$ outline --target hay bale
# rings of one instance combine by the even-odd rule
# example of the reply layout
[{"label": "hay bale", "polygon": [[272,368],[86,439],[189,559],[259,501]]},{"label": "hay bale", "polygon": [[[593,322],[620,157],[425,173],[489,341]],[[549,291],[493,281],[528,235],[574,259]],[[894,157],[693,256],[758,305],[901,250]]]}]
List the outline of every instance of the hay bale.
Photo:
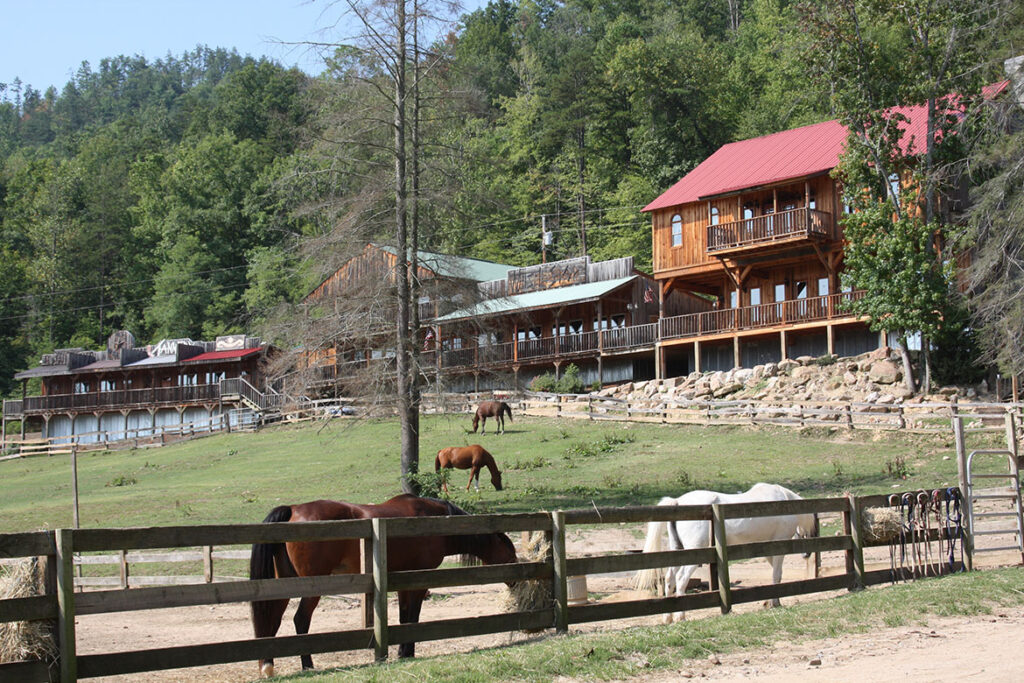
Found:
[{"label": "hay bale", "polygon": [[[551,581],[537,579],[520,581],[509,587],[503,606],[505,611],[510,612],[530,611],[549,608],[554,604]],[[524,561],[529,562],[542,561],[546,559],[550,551],[550,545],[546,540],[543,532],[531,532],[525,538],[518,556]],[[545,629],[523,630],[527,633],[536,633]]]},{"label": "hay bale", "polygon": [[[56,661],[57,651],[49,622],[42,621],[0,622],[0,663],[34,660],[45,660],[52,663]],[[0,599],[8,599],[38,596],[42,594],[42,579],[37,560],[33,558],[6,565],[0,566]]]},{"label": "hay bale", "polygon": [[872,543],[881,542],[886,543],[894,541],[899,537],[902,527],[902,521],[899,513],[896,509],[880,507],[876,508],[865,508],[861,514],[861,522],[865,540]]}]

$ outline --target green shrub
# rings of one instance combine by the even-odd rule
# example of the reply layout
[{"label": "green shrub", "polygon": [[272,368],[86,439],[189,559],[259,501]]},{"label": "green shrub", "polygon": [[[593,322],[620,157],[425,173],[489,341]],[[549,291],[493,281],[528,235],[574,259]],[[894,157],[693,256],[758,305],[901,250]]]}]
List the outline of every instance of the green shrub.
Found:
[{"label": "green shrub", "polygon": [[532,391],[552,393],[571,394],[577,394],[582,393],[584,386],[579,377],[579,368],[574,364],[570,364],[565,370],[561,378],[556,380],[552,373],[544,373],[533,378],[528,386]]}]

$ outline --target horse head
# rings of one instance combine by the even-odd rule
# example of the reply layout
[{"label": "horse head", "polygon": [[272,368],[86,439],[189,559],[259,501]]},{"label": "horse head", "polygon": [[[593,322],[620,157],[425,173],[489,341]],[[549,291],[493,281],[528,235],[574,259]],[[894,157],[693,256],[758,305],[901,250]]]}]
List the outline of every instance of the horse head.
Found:
[{"label": "horse head", "polygon": [[497,491],[501,491],[503,489],[502,480],[502,475],[500,471],[495,467],[491,477],[492,484]]},{"label": "horse head", "polygon": [[479,414],[475,414],[472,421],[473,425],[473,433],[476,433],[477,431],[480,418],[479,419]]}]

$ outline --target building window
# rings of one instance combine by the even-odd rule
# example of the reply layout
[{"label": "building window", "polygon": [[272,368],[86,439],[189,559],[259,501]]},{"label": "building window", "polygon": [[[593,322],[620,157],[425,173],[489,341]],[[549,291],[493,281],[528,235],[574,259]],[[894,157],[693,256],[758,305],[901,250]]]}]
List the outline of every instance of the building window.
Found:
[{"label": "building window", "polygon": [[204,380],[206,384],[217,384],[225,378],[225,374],[224,370],[219,372],[206,372]]},{"label": "building window", "polygon": [[80,394],[89,393],[90,389],[90,384],[86,381],[76,381],[73,385],[73,394]]},{"label": "building window", "polygon": [[738,290],[731,290],[729,296],[729,308],[738,308]]},{"label": "building window", "polygon": [[720,221],[720,213],[718,207],[713,206],[710,210],[710,225],[718,225]]},{"label": "building window", "polygon": [[826,296],[830,293],[829,290],[829,279],[826,277],[818,279],[818,296]]},{"label": "building window", "polygon": [[891,194],[894,199],[894,203],[897,203],[895,198],[899,197],[900,183],[899,175],[894,173],[889,176],[889,183]]},{"label": "building window", "polygon": [[761,291],[759,287],[757,288],[751,288],[749,292],[751,306],[756,306],[761,304]]},{"label": "building window", "polygon": [[774,286],[774,298],[775,302],[781,302],[785,301],[786,297],[786,288],[785,284],[781,283]]},{"label": "building window", "polygon": [[742,217],[745,220],[752,219],[754,216],[754,209],[749,206],[743,206]]},{"label": "building window", "polygon": [[816,198],[814,193],[810,193],[808,200],[808,209],[816,209]]},{"label": "building window", "polygon": [[682,219],[680,214],[676,214],[672,216],[671,222],[672,246],[674,247],[681,246],[682,242]]},{"label": "building window", "polygon": [[99,392],[108,392],[116,390],[116,381],[104,379],[100,381]]},{"label": "building window", "polygon": [[193,386],[197,385],[198,381],[198,375],[194,373],[190,374],[180,374],[178,377],[178,386]]}]

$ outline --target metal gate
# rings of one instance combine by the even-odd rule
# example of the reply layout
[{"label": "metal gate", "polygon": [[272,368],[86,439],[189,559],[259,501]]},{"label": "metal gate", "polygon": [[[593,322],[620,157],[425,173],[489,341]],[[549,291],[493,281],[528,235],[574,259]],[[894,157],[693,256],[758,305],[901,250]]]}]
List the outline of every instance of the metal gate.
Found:
[{"label": "metal gate", "polygon": [[[1024,524],[1015,428],[1012,414],[1006,416],[1007,449],[978,449],[966,454],[963,435],[962,417],[953,418],[961,483],[965,501],[966,524],[971,547],[969,553],[993,552],[1015,550],[1021,553],[1021,561],[1024,562]],[[991,458],[1004,459],[1007,465],[1006,472],[990,473],[978,473],[982,462],[991,462]],[[977,511],[979,501],[1007,501],[1009,510]],[[995,546],[978,547],[977,539],[984,536],[1005,538],[1012,537],[1012,545],[997,541]],[[989,483],[1002,483],[993,487]]]}]

